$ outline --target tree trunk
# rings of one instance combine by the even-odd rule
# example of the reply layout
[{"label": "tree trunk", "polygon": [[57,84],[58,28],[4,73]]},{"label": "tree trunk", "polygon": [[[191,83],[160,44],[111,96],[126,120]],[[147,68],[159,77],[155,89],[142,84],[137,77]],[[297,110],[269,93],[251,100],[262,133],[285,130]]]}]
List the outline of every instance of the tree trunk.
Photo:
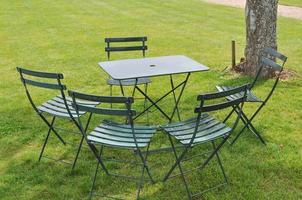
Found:
[{"label": "tree trunk", "polygon": [[[251,76],[255,76],[257,74],[259,67],[259,56],[265,47],[270,47],[277,50],[276,28],[277,22],[277,16],[278,0],[247,0],[246,3],[245,14],[246,12],[246,45],[245,52],[246,62],[244,68],[244,73]],[[263,69],[260,77],[268,78],[272,77],[275,73],[274,71],[267,69]]]}]

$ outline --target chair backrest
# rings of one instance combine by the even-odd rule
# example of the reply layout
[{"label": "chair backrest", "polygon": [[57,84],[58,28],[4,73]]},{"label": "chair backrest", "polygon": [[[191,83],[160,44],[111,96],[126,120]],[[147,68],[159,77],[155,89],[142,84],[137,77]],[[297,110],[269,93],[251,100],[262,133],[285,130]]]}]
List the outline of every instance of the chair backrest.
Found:
[{"label": "chair backrest", "polygon": [[[71,96],[73,100],[72,106],[76,111],[79,116],[79,111],[83,111],[95,114],[104,115],[127,117],[129,120],[129,124],[131,127],[134,140],[135,143],[138,149],[138,146],[136,138],[134,131],[133,118],[136,114],[135,110],[131,110],[131,106],[134,101],[134,97],[125,97],[103,96],[99,96],[81,93],[73,91],[68,91],[69,96]],[[92,107],[84,105],[81,104],[76,101],[79,100],[83,100],[95,102],[99,102],[101,105],[106,103],[109,104],[125,104],[125,109],[108,108]],[[77,119],[83,135],[86,139],[87,141],[87,134],[84,129],[80,118],[78,117]]]},{"label": "chair backrest", "polygon": [[265,57],[261,57],[260,60],[260,62],[262,66],[271,68],[275,70],[280,72],[276,75],[276,78],[274,83],[266,98],[264,99],[263,104],[263,105],[269,100],[276,88],[280,78],[281,73],[283,70],[283,68],[287,58],[285,59],[282,65],[277,64],[277,63],[272,60]]},{"label": "chair backrest", "polygon": [[266,54],[268,55],[266,56],[271,56],[271,57],[280,59],[283,63],[284,66],[284,64],[287,60],[287,57],[286,56],[271,48],[266,48],[262,51]]},{"label": "chair backrest", "polygon": [[[143,57],[145,57],[145,52],[147,49],[148,48],[146,44],[147,38],[146,36],[142,37],[128,37],[110,38],[105,38],[105,41],[107,45],[105,48],[106,53],[107,51],[107,55],[108,61],[110,58],[110,53],[113,52],[135,51],[142,51]],[[123,43],[123,45],[121,46],[112,46],[112,43]],[[142,43],[138,45],[124,45],[124,43]]]},{"label": "chair backrest", "polygon": [[[54,73],[35,71],[26,69],[19,67],[17,67],[17,71],[19,72],[21,80],[25,88],[26,94],[31,104],[35,110],[39,113],[36,105],[34,102],[29,90],[28,86],[31,86],[40,88],[44,89],[57,90],[60,92],[63,99],[65,103],[67,111],[70,113],[66,100],[64,92],[66,89],[66,85],[62,84],[61,81],[64,78],[62,73]],[[39,79],[40,80],[35,80],[35,79]]]},{"label": "chair backrest", "polygon": [[[244,103],[246,99],[247,91],[249,87],[249,84],[245,84],[247,85],[240,86],[230,90],[220,92],[210,93],[199,95],[197,96],[197,100],[201,102],[199,106],[195,108],[194,112],[198,114],[194,133],[192,139],[191,137],[190,145],[192,144],[197,134],[200,121],[202,114],[202,113],[216,111],[228,108],[231,108],[238,107],[240,111],[239,112],[237,118],[234,123],[231,131],[233,131],[237,125],[239,120],[241,116],[241,111]],[[213,104],[206,104],[208,100],[209,101],[214,101],[218,99],[222,99],[222,102]],[[235,95],[239,97],[235,99],[230,101],[227,100],[226,97],[231,95]]]},{"label": "chair backrest", "polygon": [[[265,48],[262,53],[263,56],[259,56],[259,68],[255,77],[252,84],[251,83],[251,88],[254,87],[254,86],[259,78],[262,71],[265,66],[266,68],[266,65],[261,61],[262,57],[265,57],[270,59],[273,60],[279,59],[282,62],[280,70],[279,68],[276,69],[277,71],[282,72],[284,66],[287,60],[287,57],[284,55],[271,48]],[[276,79],[278,79],[280,75],[280,72],[276,77]]]}]

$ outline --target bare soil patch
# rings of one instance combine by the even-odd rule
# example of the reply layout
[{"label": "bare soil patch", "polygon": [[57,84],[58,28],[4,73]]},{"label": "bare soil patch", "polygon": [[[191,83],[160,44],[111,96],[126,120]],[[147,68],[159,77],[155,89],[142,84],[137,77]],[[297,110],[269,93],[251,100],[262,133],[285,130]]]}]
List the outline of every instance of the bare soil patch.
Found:
[{"label": "bare soil patch", "polygon": [[[278,15],[291,18],[302,20],[302,8],[293,6],[289,6],[279,5],[278,8]],[[234,7],[243,8],[245,7],[246,0],[203,0],[210,3],[225,5]]]}]

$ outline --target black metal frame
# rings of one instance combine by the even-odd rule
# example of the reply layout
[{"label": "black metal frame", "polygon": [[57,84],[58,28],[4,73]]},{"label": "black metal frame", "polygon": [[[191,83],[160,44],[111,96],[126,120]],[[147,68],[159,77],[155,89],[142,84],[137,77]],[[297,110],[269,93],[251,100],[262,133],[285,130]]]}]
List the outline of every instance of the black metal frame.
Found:
[{"label": "black metal frame", "polygon": [[[99,143],[99,144],[89,141],[87,137],[87,129],[83,127],[80,118],[77,118],[80,130],[88,145],[97,159],[97,164],[93,179],[92,186],[90,192],[89,199],[91,199],[94,194],[93,193],[94,188],[98,171],[100,166],[104,171],[106,175],[120,177],[138,181],[137,186],[137,191],[136,198],[139,199],[140,192],[143,185],[145,179],[144,175],[146,170],[149,177],[149,181],[154,182],[148,167],[147,162],[149,148],[150,142],[148,144],[145,155],[141,152],[141,147],[139,147],[136,135],[134,131],[134,126],[133,117],[137,113],[131,109],[131,106],[134,101],[133,97],[124,97],[102,96],[97,96],[80,93],[72,91],[69,91],[69,95],[73,98],[73,106],[78,114],[79,111],[86,111],[92,113],[103,115],[107,115],[127,117],[129,121],[129,125],[131,126],[131,130],[135,144],[135,148],[125,148],[114,146],[106,145]],[[118,162],[123,163],[129,163],[142,166],[141,171],[141,176],[139,177],[123,175],[110,172],[104,163],[104,161]],[[113,158],[105,158],[103,151],[104,147],[110,148],[123,149],[129,149],[134,151],[134,156],[138,156],[141,161],[140,163],[130,161],[111,159]],[[126,109],[93,108],[82,106],[77,103],[77,99],[80,99],[92,101],[97,101],[102,103],[106,103],[113,104],[111,103],[120,104],[125,104]],[[115,197],[100,195],[96,195],[101,197],[113,198]],[[96,145],[101,145],[100,149],[99,151]]]},{"label": "black metal frame", "polygon": [[[258,114],[266,104],[273,94],[275,90],[280,79],[280,76],[283,70],[285,64],[288,58],[275,50],[270,48],[264,48],[264,53],[268,58],[261,56],[259,60],[259,69],[255,78],[249,89],[250,90],[254,87],[256,83],[260,76],[261,72],[262,71],[264,67],[269,67],[279,71],[279,72],[276,76],[276,78],[271,90],[269,92],[265,99],[261,101],[259,106],[253,114],[249,118],[243,111],[242,113],[241,120],[244,124],[244,126],[231,142],[232,146],[238,139],[242,134],[247,127],[265,146],[267,144],[261,135],[257,130],[252,123],[252,122]],[[238,113],[238,107],[234,106],[233,109],[225,120],[226,121],[227,121],[234,111]],[[275,59],[279,58],[282,62],[281,66],[273,61],[274,60],[269,59],[270,58]]]},{"label": "black metal frame", "polygon": [[[129,37],[109,38],[105,38],[106,45],[105,50],[107,53],[107,60],[110,60],[110,53],[113,52],[135,51],[142,51],[143,57],[145,57],[145,52],[148,48],[149,47],[145,44],[147,40],[147,37],[145,36],[143,37]],[[110,44],[113,43],[127,43],[129,42],[142,42],[142,44],[138,46],[131,46],[115,47],[111,47]],[[120,83],[120,87],[122,95],[125,96],[124,90],[123,87],[121,80]],[[148,83],[145,83],[144,92],[145,93],[147,94],[148,90]],[[110,96],[114,95],[113,94],[113,85],[110,85]],[[135,94],[136,85],[137,87],[137,81],[133,89],[132,96],[133,98]],[[145,97],[144,102],[144,109],[146,108],[147,104],[147,100]],[[147,114],[147,120],[149,119],[148,116],[148,111]]]},{"label": "black metal frame", "polygon": [[[178,106],[181,98],[183,94],[184,90],[189,78],[191,73],[187,73],[185,80],[180,83],[176,86],[174,84],[173,77],[171,74],[170,77],[171,90],[167,92],[161,97],[154,101],[143,91],[136,85],[135,84],[135,88],[152,104],[143,110],[143,111],[133,118],[135,120],[154,106],[155,107],[170,121],[168,122],[172,122],[174,116],[176,111],[179,121],[181,120],[181,119]],[[172,112],[171,116],[170,116],[159,107],[158,103],[168,96],[171,93],[173,93],[173,97],[175,105]],[[180,86],[181,88],[179,95],[176,98],[175,90],[179,88]]]},{"label": "black metal frame", "polygon": [[[50,113],[44,113],[52,116],[51,122],[47,120],[47,116],[42,112],[40,111],[33,100],[32,96],[29,91],[28,85],[41,88],[59,90],[65,105],[67,111],[69,115],[69,119],[75,121],[73,116],[69,108],[64,91],[66,90],[66,85],[62,84],[61,81],[64,77],[63,78],[63,74],[57,73],[40,72],[36,71],[28,70],[17,66],[17,71],[19,72],[21,80],[25,89],[26,94],[29,101],[31,105],[36,112],[42,120],[49,128],[39,156],[39,161],[41,161],[42,157],[52,160],[61,162],[72,165],[72,172],[76,165],[80,151],[81,150],[84,137],[82,136],[79,144],[77,148],[77,152],[73,164],[65,161],[55,159],[47,156],[43,156],[43,155],[51,133],[53,132],[63,145],[70,144],[70,143],[65,141],[56,129],[60,129],[55,127],[54,128],[55,119],[59,117],[54,115]],[[24,77],[24,75],[33,78],[41,78],[44,80],[55,80],[55,83],[49,83],[41,81],[37,81]],[[90,122],[92,115],[90,115],[86,123],[86,129]],[[71,132],[73,131],[62,129],[61,130]],[[76,133],[79,134],[81,133]]]},{"label": "black metal frame", "polygon": [[[163,180],[164,182],[173,177],[181,176],[189,199],[202,195],[205,192],[219,187],[228,183],[227,177],[221,161],[220,157],[218,153],[220,149],[223,145],[228,139],[236,127],[238,123],[241,116],[241,111],[245,101],[248,87],[248,84],[228,91],[199,95],[197,99],[200,101],[200,106],[195,109],[195,113],[197,113],[196,124],[190,142],[182,147],[184,148],[180,154],[177,154],[177,151],[171,135],[163,129],[167,134],[172,147],[175,159],[175,162],[165,176]],[[180,163],[208,153],[204,153],[187,158],[185,157],[189,150],[201,143],[193,144],[196,137],[202,113],[214,111],[228,108],[234,106],[238,106],[239,110],[237,118],[234,123],[229,133],[225,134],[221,142],[216,147],[215,140],[219,138],[216,138],[202,142],[211,142],[212,144],[213,150],[204,162],[200,165],[192,169],[184,170]],[[185,177],[185,174],[198,170],[202,170],[210,161],[215,155],[224,179],[224,182],[215,186],[211,188],[194,194],[190,191],[188,183]],[[213,105],[205,105],[205,101],[214,99],[221,98],[240,92],[243,92],[243,96],[235,100]],[[171,176],[171,175],[177,166],[180,172],[181,173]]]}]

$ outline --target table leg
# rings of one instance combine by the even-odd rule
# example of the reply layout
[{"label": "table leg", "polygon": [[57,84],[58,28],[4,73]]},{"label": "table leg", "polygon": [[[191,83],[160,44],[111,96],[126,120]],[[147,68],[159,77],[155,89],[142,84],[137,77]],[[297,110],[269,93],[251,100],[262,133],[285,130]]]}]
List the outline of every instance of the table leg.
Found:
[{"label": "table leg", "polygon": [[[170,78],[171,88],[174,89],[174,84],[172,75],[170,75]],[[175,91],[173,89],[173,95],[175,106],[177,102]],[[178,117],[179,121],[181,121],[178,107],[177,106],[176,110]]]},{"label": "table leg", "polygon": [[[182,82],[165,94],[160,98],[158,100],[154,101],[143,91],[137,86],[136,87],[136,88],[147,100],[151,102],[151,105],[149,106],[144,110],[132,119],[134,120],[141,116],[143,114],[147,111],[152,107],[155,106],[169,121],[170,123],[172,119],[179,103],[181,97],[183,93],[183,91],[190,75],[190,73],[189,72],[185,80]],[[180,87],[181,85],[182,87],[181,92],[176,100],[174,110],[173,108],[172,118],[167,115],[157,104],[167,96],[171,93],[173,92]]]},{"label": "table leg", "polygon": [[134,98],[136,87],[138,82],[138,78],[135,79],[135,83],[132,93],[132,97]]},{"label": "table leg", "polygon": [[121,82],[121,80],[119,80],[120,86],[121,91],[123,96],[125,96],[123,86]]},{"label": "table leg", "polygon": [[[175,106],[171,116],[170,119],[169,123],[170,122],[171,122],[174,116],[176,109],[177,111],[179,116],[179,113],[178,105],[181,98],[186,85],[188,80],[190,76],[190,73],[188,73],[184,82],[182,83],[184,83],[181,89],[181,91],[176,102],[175,101]],[[179,117],[178,115],[178,117],[180,122],[180,115]]]},{"label": "table leg", "polygon": [[166,118],[170,120],[170,117],[156,104],[170,93],[173,91],[170,91],[170,92],[166,94],[161,98],[155,102],[151,99],[150,98],[148,95],[143,92],[140,88],[136,86],[136,88],[146,99],[152,103],[151,105],[138,115],[134,118],[132,119],[134,120],[136,119],[151,108],[153,106],[155,106]]}]

